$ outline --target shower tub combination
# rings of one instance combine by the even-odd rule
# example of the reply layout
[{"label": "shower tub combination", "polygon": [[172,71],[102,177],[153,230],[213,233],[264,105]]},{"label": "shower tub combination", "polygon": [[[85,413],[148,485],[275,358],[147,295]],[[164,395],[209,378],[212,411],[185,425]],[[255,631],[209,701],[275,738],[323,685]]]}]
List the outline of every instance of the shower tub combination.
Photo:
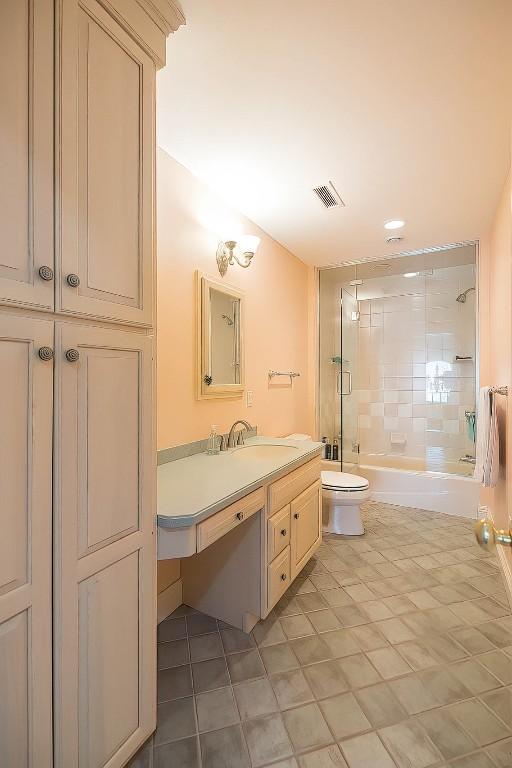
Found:
[{"label": "shower tub combination", "polygon": [[[471,476],[459,475],[449,471],[437,472],[422,469],[418,459],[416,467],[411,470],[411,463],[397,456],[393,461],[388,457],[363,456],[359,459],[364,463],[358,464],[343,463],[343,471],[362,476],[369,481],[372,500],[392,504],[428,510],[435,512],[475,519],[478,515],[479,493],[479,483]],[[339,462],[325,461],[322,468],[327,469],[339,468]],[[385,457],[386,465],[382,465]]]},{"label": "shower tub combination", "polygon": [[476,248],[472,244],[425,253],[320,270],[320,299],[319,436],[336,437],[340,443],[342,462],[324,461],[324,469],[336,469],[362,476],[369,481],[372,500],[470,518],[478,517],[479,484],[474,478],[474,420],[476,393],[476,327],[475,278]]}]

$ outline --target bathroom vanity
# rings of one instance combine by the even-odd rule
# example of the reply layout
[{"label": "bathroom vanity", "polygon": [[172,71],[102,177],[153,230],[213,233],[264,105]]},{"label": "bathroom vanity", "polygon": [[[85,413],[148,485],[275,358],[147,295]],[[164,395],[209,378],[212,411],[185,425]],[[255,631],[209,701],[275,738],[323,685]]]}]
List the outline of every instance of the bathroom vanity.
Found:
[{"label": "bathroom vanity", "polygon": [[158,469],[158,559],[182,558],[183,601],[188,605],[249,632],[260,618],[265,618],[306,564],[321,542],[321,444],[309,441],[254,437],[241,446],[214,456],[199,453],[160,465]]}]

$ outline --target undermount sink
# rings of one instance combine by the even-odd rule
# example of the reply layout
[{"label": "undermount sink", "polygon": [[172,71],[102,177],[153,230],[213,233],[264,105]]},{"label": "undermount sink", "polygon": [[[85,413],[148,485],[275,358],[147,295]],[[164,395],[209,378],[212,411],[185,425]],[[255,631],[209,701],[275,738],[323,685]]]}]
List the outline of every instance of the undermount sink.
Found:
[{"label": "undermount sink", "polygon": [[232,456],[238,459],[246,460],[263,459],[268,459],[295,458],[296,453],[299,449],[295,446],[268,444],[252,445],[242,446],[233,450]]}]

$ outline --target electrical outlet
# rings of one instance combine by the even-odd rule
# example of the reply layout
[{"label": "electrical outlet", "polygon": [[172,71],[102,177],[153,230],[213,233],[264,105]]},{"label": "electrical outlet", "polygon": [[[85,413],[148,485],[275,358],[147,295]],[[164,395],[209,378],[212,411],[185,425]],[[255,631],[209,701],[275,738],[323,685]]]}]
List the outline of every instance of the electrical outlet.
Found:
[{"label": "electrical outlet", "polygon": [[246,395],[246,406],[248,407],[252,407],[253,405],[253,391],[251,390],[247,390]]}]

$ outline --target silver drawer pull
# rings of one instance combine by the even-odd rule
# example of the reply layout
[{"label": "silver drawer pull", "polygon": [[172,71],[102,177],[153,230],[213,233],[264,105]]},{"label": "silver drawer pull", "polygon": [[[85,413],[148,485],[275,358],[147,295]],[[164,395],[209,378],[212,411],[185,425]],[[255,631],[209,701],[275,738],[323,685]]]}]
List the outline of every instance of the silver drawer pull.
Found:
[{"label": "silver drawer pull", "polygon": [[242,512],[237,512],[236,515],[237,519],[241,521],[242,520],[244,519],[244,513]]},{"label": "silver drawer pull", "polygon": [[54,271],[50,266],[44,265],[39,268],[38,273],[40,278],[45,281],[52,281],[54,278]]},{"label": "silver drawer pull", "polygon": [[65,353],[65,357],[68,362],[75,362],[79,360],[80,355],[78,350],[76,349],[70,348],[72,349],[68,349]]},{"label": "silver drawer pull", "polygon": [[48,361],[52,360],[54,356],[54,352],[53,349],[47,346],[42,346],[44,347],[39,348],[38,353],[39,358],[44,361]]},{"label": "silver drawer pull", "polygon": [[281,579],[282,581],[286,581],[287,577],[285,573],[282,573],[281,575]]},{"label": "silver drawer pull", "polygon": [[281,535],[284,536],[286,536],[287,532],[286,528],[281,530]]}]

